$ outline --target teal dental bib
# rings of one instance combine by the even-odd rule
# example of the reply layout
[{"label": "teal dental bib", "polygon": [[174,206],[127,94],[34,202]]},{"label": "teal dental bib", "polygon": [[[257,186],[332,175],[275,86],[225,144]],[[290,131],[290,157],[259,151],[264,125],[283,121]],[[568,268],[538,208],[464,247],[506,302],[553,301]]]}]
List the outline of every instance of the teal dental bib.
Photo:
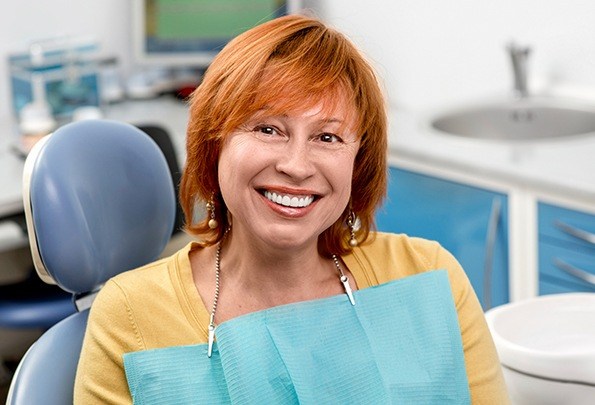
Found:
[{"label": "teal dental bib", "polygon": [[134,404],[442,404],[469,404],[470,397],[458,320],[446,271],[439,269],[354,292],[355,306],[351,305],[346,295],[280,306],[235,318],[218,326],[212,356],[207,358],[207,344],[163,348],[124,354],[125,371]]}]

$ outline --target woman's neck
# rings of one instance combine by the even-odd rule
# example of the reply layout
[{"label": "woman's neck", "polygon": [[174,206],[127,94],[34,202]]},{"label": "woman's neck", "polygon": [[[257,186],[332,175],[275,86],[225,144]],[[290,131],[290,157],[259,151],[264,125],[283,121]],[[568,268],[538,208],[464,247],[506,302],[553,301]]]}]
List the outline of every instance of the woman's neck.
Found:
[{"label": "woman's neck", "polygon": [[[248,242],[235,238],[231,232],[222,242],[220,254],[220,294],[217,309],[216,322],[220,323],[238,316],[280,305],[337,295],[343,292],[338,273],[332,261],[319,255],[316,243],[296,249],[289,249],[282,251],[265,246],[261,246],[255,241]],[[215,289],[213,273],[209,271],[198,276],[212,275],[196,284],[206,306],[210,309]],[[208,265],[214,269],[215,262]],[[211,252],[217,248],[212,246]]]},{"label": "woman's neck", "polygon": [[221,261],[222,274],[249,289],[261,290],[265,287],[284,290],[292,290],[309,285],[308,280],[316,281],[325,278],[325,274],[333,274],[333,269],[331,261],[322,257],[318,252],[317,242],[315,240],[305,245],[281,250],[267,245],[257,240],[251,240],[237,236],[232,233],[223,242],[222,248]]},{"label": "woman's neck", "polygon": [[[280,305],[322,298],[345,293],[340,279],[340,275],[332,259],[321,256],[318,251],[317,240],[310,241],[299,246],[281,247],[260,241],[250,235],[243,235],[237,226],[227,234],[221,243],[219,258],[219,287],[217,289],[215,271],[218,246],[198,250],[191,254],[191,264],[196,287],[208,311],[211,311],[216,291],[219,298],[214,322],[220,323],[238,316]],[[342,268],[347,276],[353,280],[348,268]],[[358,287],[351,281],[351,286],[354,290]]]}]

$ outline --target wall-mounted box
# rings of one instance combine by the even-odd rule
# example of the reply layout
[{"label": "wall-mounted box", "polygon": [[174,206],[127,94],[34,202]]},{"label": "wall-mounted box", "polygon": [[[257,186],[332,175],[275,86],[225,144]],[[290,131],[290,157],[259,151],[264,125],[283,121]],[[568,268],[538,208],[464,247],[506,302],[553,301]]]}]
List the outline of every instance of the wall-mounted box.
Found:
[{"label": "wall-mounted box", "polygon": [[40,99],[48,103],[55,118],[60,119],[69,119],[75,109],[85,106],[100,106],[99,77],[99,61],[97,55],[97,45],[85,42],[74,44],[70,41],[53,41],[34,43],[27,52],[10,55],[8,59],[9,70],[12,93],[12,101],[13,111],[18,119],[20,110],[28,104]]}]

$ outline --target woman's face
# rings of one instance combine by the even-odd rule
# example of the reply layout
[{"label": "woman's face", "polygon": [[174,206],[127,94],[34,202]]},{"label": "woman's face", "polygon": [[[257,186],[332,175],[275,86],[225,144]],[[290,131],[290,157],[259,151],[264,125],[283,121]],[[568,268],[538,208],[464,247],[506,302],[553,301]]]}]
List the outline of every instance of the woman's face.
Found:
[{"label": "woman's face", "polygon": [[219,182],[223,198],[232,216],[234,236],[246,238],[245,242],[258,241],[270,247],[282,249],[301,248],[317,242],[318,236],[339,218],[349,202],[354,162],[360,143],[349,117],[354,117],[353,111],[341,103],[330,113],[324,111],[320,102],[317,107],[303,111],[273,114],[266,108],[257,112],[243,125],[225,139],[219,159]]}]

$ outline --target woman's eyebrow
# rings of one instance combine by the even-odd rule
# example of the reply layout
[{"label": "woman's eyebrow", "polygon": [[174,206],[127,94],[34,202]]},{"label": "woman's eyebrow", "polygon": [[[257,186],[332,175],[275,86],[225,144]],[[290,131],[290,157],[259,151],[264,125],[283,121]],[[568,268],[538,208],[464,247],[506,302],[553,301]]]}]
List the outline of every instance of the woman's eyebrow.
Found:
[{"label": "woman's eyebrow", "polygon": [[[329,117],[327,118],[322,118],[318,120],[319,123],[330,124],[336,124],[334,123],[343,124],[346,120],[336,117]],[[272,109],[272,106],[264,106],[257,111],[251,116],[257,119],[262,117],[263,114]],[[275,117],[287,119],[292,117],[286,113],[281,114],[276,114],[271,117]]]},{"label": "woman's eyebrow", "polygon": [[[339,118],[335,117],[330,117],[326,118],[322,118],[317,120],[318,122],[323,123],[341,123],[345,122],[344,119]],[[278,116],[284,118],[290,118],[290,115],[286,114],[282,114]]]},{"label": "woman's eyebrow", "polygon": [[320,120],[320,121],[326,123],[343,123],[344,121],[343,119],[337,118],[325,118]]}]

